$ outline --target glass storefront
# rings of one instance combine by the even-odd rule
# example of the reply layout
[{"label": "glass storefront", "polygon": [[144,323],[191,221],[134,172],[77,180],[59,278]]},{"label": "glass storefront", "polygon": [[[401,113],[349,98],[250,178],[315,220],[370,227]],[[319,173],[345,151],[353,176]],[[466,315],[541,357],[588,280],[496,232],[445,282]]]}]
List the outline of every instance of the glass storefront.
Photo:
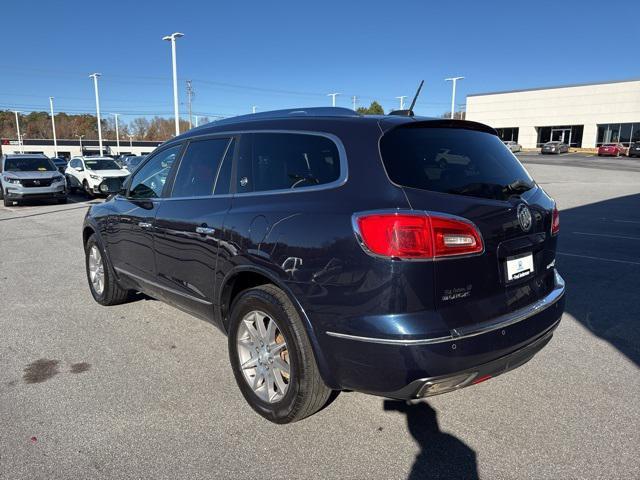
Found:
[{"label": "glass storefront", "polygon": [[559,141],[567,144],[572,147],[581,147],[584,127],[583,125],[574,125],[572,126],[557,126],[535,127],[538,133],[537,142],[537,146],[540,147],[544,144],[550,141]]},{"label": "glass storefront", "polygon": [[500,139],[504,141],[513,141],[518,142],[519,127],[515,127],[513,128],[497,128],[496,130]]},{"label": "glass storefront", "polygon": [[621,143],[626,146],[633,142],[640,142],[640,123],[623,123],[621,124],[599,124],[598,126],[596,142],[596,146],[609,143]]}]

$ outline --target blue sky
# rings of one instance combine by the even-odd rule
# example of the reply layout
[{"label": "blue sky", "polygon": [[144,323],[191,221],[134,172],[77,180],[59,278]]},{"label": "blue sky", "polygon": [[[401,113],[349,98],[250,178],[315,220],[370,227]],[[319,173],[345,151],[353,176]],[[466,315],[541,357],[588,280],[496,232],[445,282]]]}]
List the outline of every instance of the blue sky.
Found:
[{"label": "blue sky", "polygon": [[195,113],[227,115],[249,113],[253,104],[261,111],[278,108],[331,105],[327,92],[342,92],[337,105],[351,107],[351,96],[358,95],[360,105],[377,98],[386,110],[397,107],[396,95],[413,95],[420,78],[426,81],[416,112],[423,115],[439,115],[449,110],[451,87],[444,77],[461,75],[456,103],[463,103],[466,93],[639,77],[636,25],[640,12],[640,3],[634,0],[599,2],[575,1],[543,1],[531,2],[476,0],[436,1],[273,1],[177,2],[113,1],[105,2],[40,0],[35,2],[4,2],[2,9],[3,46],[0,70],[0,108],[16,108],[24,111],[48,109],[48,96],[56,96],[56,109],[77,112],[94,110],[93,87],[87,75],[95,70],[103,74],[100,83],[102,111],[123,113],[127,119],[142,115],[172,115],[170,45],[160,37],[178,30],[186,35],[178,41],[178,63],[181,113],[185,114],[185,80],[193,79]]}]

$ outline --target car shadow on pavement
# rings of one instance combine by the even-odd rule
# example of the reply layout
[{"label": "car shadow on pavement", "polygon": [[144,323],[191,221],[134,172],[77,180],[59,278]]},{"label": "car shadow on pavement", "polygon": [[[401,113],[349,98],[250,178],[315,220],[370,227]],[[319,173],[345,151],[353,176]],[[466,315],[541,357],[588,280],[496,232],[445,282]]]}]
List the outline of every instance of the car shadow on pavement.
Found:
[{"label": "car shadow on pavement", "polygon": [[407,480],[442,479],[460,479],[471,480],[478,479],[477,463],[475,451],[455,436],[441,431],[438,423],[436,411],[425,401],[414,402],[384,400],[384,411],[398,411],[406,416],[408,431],[419,445],[420,449]]},{"label": "car shadow on pavement", "polygon": [[558,244],[556,264],[567,285],[567,297],[565,310],[593,334],[606,341],[640,367],[640,276],[640,193],[611,199],[560,211],[560,235]]}]

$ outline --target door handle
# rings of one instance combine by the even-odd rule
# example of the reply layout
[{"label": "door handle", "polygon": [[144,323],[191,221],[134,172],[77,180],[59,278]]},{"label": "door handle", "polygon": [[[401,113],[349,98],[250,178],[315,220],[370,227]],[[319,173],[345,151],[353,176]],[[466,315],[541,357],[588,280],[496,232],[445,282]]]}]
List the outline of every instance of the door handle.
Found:
[{"label": "door handle", "polygon": [[139,221],[138,226],[143,229],[148,229],[152,227],[152,223],[146,222],[140,222]]},{"label": "door handle", "polygon": [[211,235],[215,233],[215,229],[213,228],[208,227],[204,226],[198,226],[200,227],[196,227],[195,231],[200,234],[205,235]]}]

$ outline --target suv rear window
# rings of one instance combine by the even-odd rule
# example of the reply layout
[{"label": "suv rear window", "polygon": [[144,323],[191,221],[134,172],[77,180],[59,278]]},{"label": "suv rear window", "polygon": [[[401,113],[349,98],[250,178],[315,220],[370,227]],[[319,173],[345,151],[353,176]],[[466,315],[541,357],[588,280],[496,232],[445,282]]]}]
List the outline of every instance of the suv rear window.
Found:
[{"label": "suv rear window", "polygon": [[384,135],[380,142],[382,159],[388,175],[393,182],[402,186],[438,192],[502,200],[506,199],[511,194],[507,186],[519,180],[531,183],[531,178],[521,164],[497,136],[484,132],[458,128],[420,127],[399,127]]}]

